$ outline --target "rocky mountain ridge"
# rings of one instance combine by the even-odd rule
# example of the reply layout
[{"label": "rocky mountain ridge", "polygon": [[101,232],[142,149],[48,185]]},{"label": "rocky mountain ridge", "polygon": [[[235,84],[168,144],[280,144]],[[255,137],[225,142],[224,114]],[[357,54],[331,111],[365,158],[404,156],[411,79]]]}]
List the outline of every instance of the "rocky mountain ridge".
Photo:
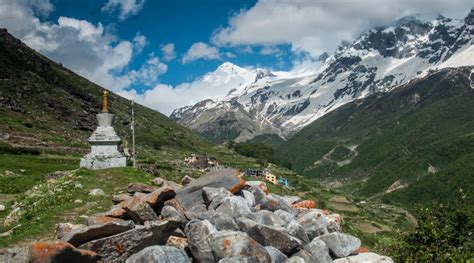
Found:
[{"label": "rocky mountain ridge", "polygon": [[[414,17],[408,17],[398,20],[394,25],[374,28],[351,43],[342,43],[333,55],[320,58],[324,61],[320,67],[311,72],[296,75],[279,73],[262,74],[252,82],[232,91],[226,96],[204,100],[194,105],[175,110],[170,117],[180,123],[200,133],[206,137],[219,142],[230,140],[243,141],[265,133],[273,133],[286,138],[317,119],[347,103],[378,92],[386,92],[415,79],[424,77],[434,70],[450,67],[468,66],[474,63],[474,48],[472,44],[474,33],[474,8],[464,20],[441,17],[431,22],[424,22]],[[225,63],[228,68],[229,63]]]}]

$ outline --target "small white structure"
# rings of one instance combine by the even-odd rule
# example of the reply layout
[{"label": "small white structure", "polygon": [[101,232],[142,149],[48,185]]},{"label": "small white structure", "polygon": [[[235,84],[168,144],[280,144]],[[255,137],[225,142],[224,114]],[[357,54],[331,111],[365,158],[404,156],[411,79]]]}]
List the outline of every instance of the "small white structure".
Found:
[{"label": "small white structure", "polygon": [[126,167],[126,157],[121,154],[118,150],[118,146],[121,140],[117,135],[112,125],[114,114],[108,113],[107,110],[107,98],[108,92],[104,91],[102,106],[102,113],[97,114],[98,126],[88,140],[91,145],[91,152],[85,155],[80,162],[80,167],[96,170],[117,167]]}]

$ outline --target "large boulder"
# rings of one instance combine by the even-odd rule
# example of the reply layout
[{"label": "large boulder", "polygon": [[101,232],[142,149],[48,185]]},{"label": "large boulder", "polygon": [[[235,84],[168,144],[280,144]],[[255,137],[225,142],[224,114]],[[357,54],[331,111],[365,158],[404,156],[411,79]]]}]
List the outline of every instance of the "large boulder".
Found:
[{"label": "large boulder", "polygon": [[264,247],[251,238],[246,233],[238,231],[233,231],[226,230],[218,232],[211,234],[211,240],[212,250],[217,260],[225,258],[238,257],[242,257],[246,259],[246,262],[271,262],[271,256]]},{"label": "large boulder", "polygon": [[171,246],[150,246],[129,257],[126,261],[126,263],[149,263],[153,262],[158,263],[191,263],[191,261],[187,255],[186,252],[178,248]]},{"label": "large boulder", "polygon": [[125,221],[121,222],[110,222],[105,224],[89,226],[83,226],[72,229],[69,233],[63,233],[59,238],[63,241],[67,242],[77,247],[92,240],[98,239],[118,234],[134,228],[135,224],[131,221]]},{"label": "large boulder", "polygon": [[60,241],[54,242],[37,242],[30,245],[28,257],[29,258],[28,262],[33,263],[60,262],[98,262],[99,256],[94,252],[87,250],[77,249],[70,244],[66,242]]},{"label": "large boulder", "polygon": [[286,231],[288,234],[299,239],[300,240],[305,244],[309,242],[310,242],[310,240],[304,229],[300,224],[295,221],[292,221],[285,225]]},{"label": "large boulder", "polygon": [[394,261],[389,257],[379,255],[375,253],[369,252],[367,253],[361,253],[357,255],[347,257],[334,260],[333,262],[336,263],[364,263],[368,262],[377,263],[393,263]]},{"label": "large boulder", "polygon": [[116,204],[121,203],[121,202],[129,200],[129,199],[133,197],[127,194],[116,194],[118,195],[113,195],[112,198],[112,202]]},{"label": "large boulder", "polygon": [[331,256],[330,258],[329,250],[325,243],[317,238],[316,238],[311,241],[311,242],[304,246],[304,250],[311,254],[311,258],[316,262],[327,263],[331,263],[332,261]]},{"label": "large boulder", "polygon": [[255,205],[255,198],[253,194],[250,191],[242,189],[237,194],[245,199],[249,206],[250,207],[256,206]]},{"label": "large boulder", "polygon": [[101,215],[99,214],[100,215],[95,215],[87,218],[86,220],[86,224],[89,226],[98,225],[104,224],[112,222],[124,222],[129,221],[123,219],[106,216]]},{"label": "large boulder", "polygon": [[149,204],[140,198],[138,197],[134,197],[124,202],[120,203],[120,205],[131,218],[138,224],[142,224],[146,221],[150,221],[157,220],[158,218],[157,214],[155,212]]},{"label": "large boulder", "polygon": [[287,256],[276,248],[271,246],[266,246],[265,248],[270,255],[272,263],[285,263],[288,258]]},{"label": "large boulder", "polygon": [[210,213],[210,216],[206,219],[211,222],[211,224],[215,226],[218,231],[225,230],[230,230],[239,231],[239,227],[235,222],[232,217],[226,214],[218,212],[213,212],[215,213]]},{"label": "large boulder", "polygon": [[285,225],[285,221],[280,218],[273,213],[273,212],[266,210],[262,210],[257,212],[249,214],[248,217],[249,218],[258,223],[269,226],[280,227],[284,225]]},{"label": "large boulder", "polygon": [[288,259],[286,263],[309,263],[320,262],[318,261],[313,259],[311,254],[305,250],[303,249],[297,252],[298,253],[293,254],[293,256]]},{"label": "large boulder", "polygon": [[[259,187],[257,186],[251,186],[247,189],[254,197],[255,201],[255,205],[261,205],[267,202],[266,198],[267,194]],[[248,181],[247,183],[249,183]]]},{"label": "large boulder", "polygon": [[165,201],[169,200],[175,197],[176,194],[173,188],[168,186],[164,186],[158,189],[157,189],[143,197],[142,199],[150,205],[156,212],[158,214],[160,213],[161,209],[164,205]]},{"label": "large boulder", "polygon": [[297,203],[301,201],[301,198],[298,196],[282,196],[282,198],[286,200],[289,204],[293,204]]},{"label": "large boulder", "polygon": [[179,219],[167,219],[169,220],[153,221],[147,221],[144,226],[138,225],[133,229],[127,231],[116,235],[91,241],[80,246],[79,248],[91,250],[99,254],[104,262],[122,262],[132,255],[147,247],[155,245],[164,245],[171,234],[180,224]]},{"label": "large boulder", "polygon": [[286,211],[279,209],[274,212],[274,214],[284,221],[287,224],[291,222],[296,221],[294,214],[292,214]]},{"label": "large boulder", "polygon": [[184,187],[177,191],[176,199],[180,202],[183,207],[188,210],[192,207],[199,204],[204,204],[204,201],[202,191],[203,187],[210,187],[219,188],[223,187],[232,193],[235,193],[241,189],[245,186],[245,181],[241,178],[238,170],[234,169],[223,169],[219,170],[214,170],[209,172],[205,175],[193,181]]},{"label": "large boulder", "polygon": [[340,232],[342,229],[341,224],[342,226],[342,217],[338,214],[335,213],[333,214],[326,215],[326,216],[328,223],[328,228],[327,226],[328,232],[336,232],[336,231]]},{"label": "large boulder", "polygon": [[196,179],[188,175],[186,175],[182,178],[181,183],[181,185],[185,186],[189,184],[190,183]]},{"label": "large boulder", "polygon": [[139,183],[130,183],[127,188],[127,192],[133,194],[137,192],[144,193],[150,193],[156,190],[156,188],[155,187]]},{"label": "large boulder", "polygon": [[182,228],[183,227],[187,224],[189,220],[181,213],[174,207],[170,206],[164,206],[161,211],[161,217],[165,219],[168,218],[179,218],[181,223]]},{"label": "large boulder", "polygon": [[234,196],[231,192],[224,188],[223,187],[219,188],[209,187],[203,187],[202,192],[203,198],[206,205],[210,209],[214,209],[222,202],[224,198]]},{"label": "large boulder", "polygon": [[223,199],[222,203],[217,207],[216,211],[219,212],[226,214],[233,218],[237,218],[238,217],[247,215],[251,213],[251,211],[246,201],[242,197],[238,196],[230,196],[232,197],[227,197]]},{"label": "large boulder", "polygon": [[245,217],[240,217],[236,219],[236,222],[239,227],[239,228],[241,231],[246,232],[252,227],[258,224],[258,223],[252,220]]},{"label": "large boulder", "polygon": [[361,243],[360,239],[350,235],[337,232],[332,233],[317,237],[325,243],[334,257],[339,258],[346,257],[356,250],[360,247]]},{"label": "large boulder", "polygon": [[188,246],[187,238],[183,237],[173,236],[173,235],[169,237],[166,243],[167,246],[171,246],[176,247],[185,251],[189,251]]},{"label": "large boulder", "polygon": [[215,262],[214,256],[212,252],[211,244],[211,240],[210,236],[218,230],[207,220],[199,221],[201,220],[192,220],[185,226],[185,232],[188,242],[189,249],[194,259],[198,262]]},{"label": "large boulder", "polygon": [[297,220],[299,224],[303,227],[309,238],[311,240],[318,236],[323,235],[328,233],[327,229],[328,223],[323,211],[318,209],[312,209],[301,215]]},{"label": "large boulder", "polygon": [[279,229],[259,224],[257,224],[249,229],[247,232],[249,236],[261,244],[265,246],[272,246],[276,248],[282,252],[287,255],[292,255],[296,251],[301,248],[302,242],[296,238],[284,233]]},{"label": "large boulder", "polygon": [[268,194],[261,204],[263,209],[272,211],[276,211],[280,209],[286,211],[290,213],[294,213],[294,209],[292,207],[290,203],[289,203],[283,198],[277,195],[273,194]]}]

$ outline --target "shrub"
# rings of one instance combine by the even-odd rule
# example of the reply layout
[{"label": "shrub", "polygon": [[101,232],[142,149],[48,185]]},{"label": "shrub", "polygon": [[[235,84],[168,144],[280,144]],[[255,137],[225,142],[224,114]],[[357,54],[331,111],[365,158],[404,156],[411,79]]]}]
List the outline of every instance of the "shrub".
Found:
[{"label": "shrub", "polygon": [[466,202],[467,196],[461,188],[457,200],[447,205],[439,204],[430,209],[426,208],[418,210],[419,216],[418,225],[414,231],[406,234],[402,235],[401,240],[390,249],[393,256],[400,261],[409,262],[462,262],[474,258],[474,216],[473,209]]}]

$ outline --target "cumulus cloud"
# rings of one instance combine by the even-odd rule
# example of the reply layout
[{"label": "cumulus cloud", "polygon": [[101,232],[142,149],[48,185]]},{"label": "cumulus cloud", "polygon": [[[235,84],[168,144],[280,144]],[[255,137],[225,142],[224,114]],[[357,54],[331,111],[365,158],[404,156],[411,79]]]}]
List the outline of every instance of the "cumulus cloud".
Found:
[{"label": "cumulus cloud", "polygon": [[137,52],[137,53],[141,53],[143,49],[148,43],[146,37],[139,32],[137,32],[133,40],[134,46]]},{"label": "cumulus cloud", "polygon": [[201,42],[195,42],[184,55],[181,62],[186,63],[200,59],[220,59],[220,55],[219,50],[215,47],[210,46],[205,43]]},{"label": "cumulus cloud", "polygon": [[166,64],[162,63],[158,58],[152,55],[141,67],[138,71],[133,70],[128,73],[129,78],[133,82],[137,82],[142,83],[146,85],[155,85],[158,80],[158,76],[163,74],[167,72],[168,68]]},{"label": "cumulus cloud", "polygon": [[170,61],[177,57],[176,56],[175,47],[173,43],[167,43],[169,44],[162,45],[161,48],[160,48],[163,54],[163,58],[167,61]]},{"label": "cumulus cloud", "polygon": [[50,58],[61,63],[75,72],[103,86],[115,91],[119,91],[130,86],[133,81],[156,84],[157,76],[166,72],[167,67],[156,58],[152,57],[137,71],[127,71],[126,69],[131,61],[135,52],[141,51],[146,44],[146,38],[138,32],[133,41],[118,40],[116,36],[108,34],[101,23],[93,24],[88,21],[65,17],[59,17],[56,22],[43,22],[38,19],[38,15],[45,15],[52,10],[52,6],[48,5],[49,1],[35,0],[37,1],[0,1],[0,25],[7,28],[12,34],[21,39],[29,46]]},{"label": "cumulus cloud", "polygon": [[102,7],[102,11],[112,13],[118,10],[119,14],[119,18],[120,20],[124,20],[130,16],[135,15],[142,9],[145,3],[145,0],[108,0],[108,2]]},{"label": "cumulus cloud", "polygon": [[418,13],[432,15],[442,12],[446,16],[462,17],[468,13],[472,5],[472,1],[466,0],[455,0],[451,1],[437,0],[361,0],[357,1],[337,0],[325,1],[303,0],[260,0],[251,9],[241,11],[230,18],[228,27],[218,28],[213,34],[212,42],[219,46],[261,45],[270,46],[282,44],[290,44],[295,52],[303,51],[309,52],[314,58],[325,51],[332,51],[343,40],[349,40],[353,39],[366,30],[376,25],[391,23],[402,16]]}]

